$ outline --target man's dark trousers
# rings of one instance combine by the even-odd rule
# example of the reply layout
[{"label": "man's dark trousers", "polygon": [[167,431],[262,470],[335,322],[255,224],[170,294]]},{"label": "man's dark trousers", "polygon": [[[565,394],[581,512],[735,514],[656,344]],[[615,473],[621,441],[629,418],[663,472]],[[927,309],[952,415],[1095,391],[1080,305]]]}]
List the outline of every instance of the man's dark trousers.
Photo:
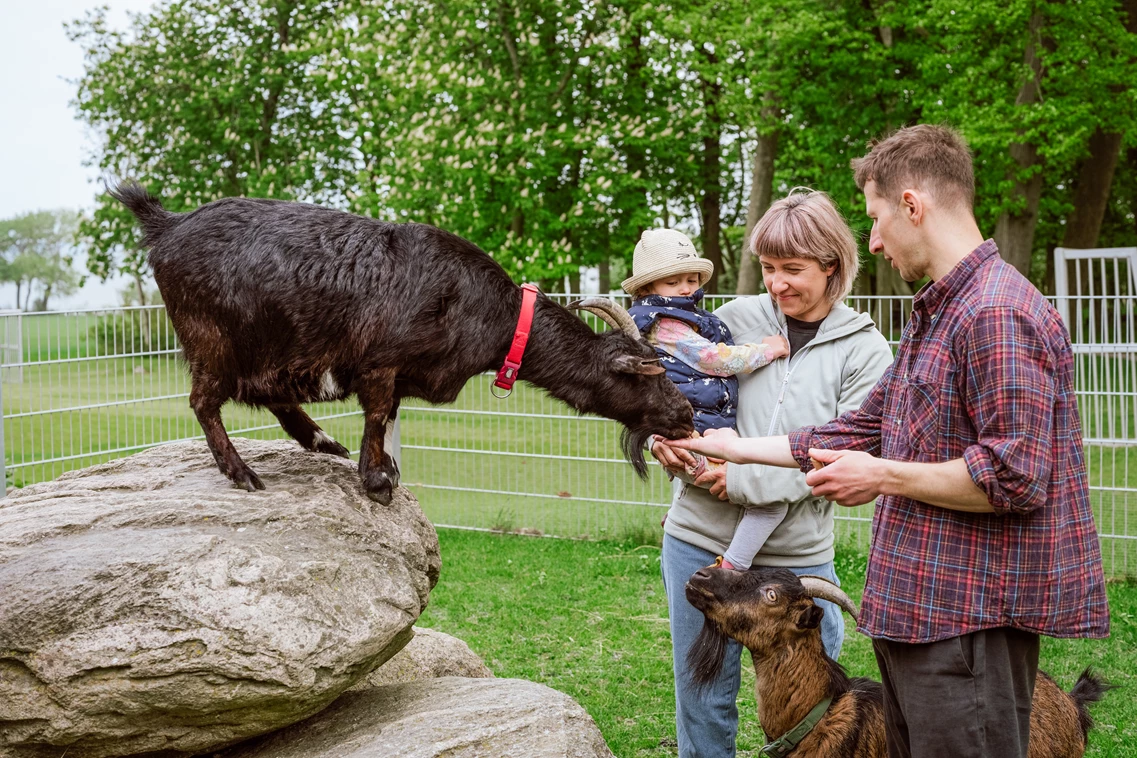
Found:
[{"label": "man's dark trousers", "polygon": [[1001,758],[1026,758],[1029,740],[1029,721],[1039,653],[1039,635],[1002,626],[923,645],[874,639],[874,650],[882,677],[888,753],[891,758],[918,758],[978,756]]}]

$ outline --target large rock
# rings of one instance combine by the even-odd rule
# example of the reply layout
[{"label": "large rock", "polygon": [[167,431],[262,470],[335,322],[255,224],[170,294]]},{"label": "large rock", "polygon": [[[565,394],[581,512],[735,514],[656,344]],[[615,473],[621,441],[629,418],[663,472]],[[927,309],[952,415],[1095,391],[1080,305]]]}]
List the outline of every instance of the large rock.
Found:
[{"label": "large rock", "polygon": [[493,673],[465,642],[450,635],[426,628],[414,627],[414,638],[387,662],[367,675],[365,679],[351,689],[356,690],[434,678],[447,677],[484,678],[493,677]]},{"label": "large rock", "polygon": [[318,712],[408,642],[440,569],[437,536],[412,496],[400,489],[389,507],[378,506],[364,495],[354,462],[304,451],[291,441],[265,442],[235,439],[240,454],[266,483],[266,491],[250,493],[232,488],[220,474],[204,442],[171,444],[23,489],[0,503],[0,756],[92,758],[148,753],[171,757],[207,751],[288,725]]},{"label": "large rock", "polygon": [[447,677],[386,686],[374,689],[346,693],[327,709],[303,722],[227,750],[217,758],[443,758],[605,758],[612,755],[592,718],[569,696],[537,683],[512,679],[478,679]]}]

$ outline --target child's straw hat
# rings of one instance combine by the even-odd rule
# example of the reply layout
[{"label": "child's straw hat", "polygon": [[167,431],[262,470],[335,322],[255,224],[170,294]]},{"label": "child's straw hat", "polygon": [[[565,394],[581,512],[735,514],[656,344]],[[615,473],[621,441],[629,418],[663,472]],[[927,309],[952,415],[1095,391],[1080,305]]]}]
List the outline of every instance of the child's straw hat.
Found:
[{"label": "child's straw hat", "polygon": [[701,287],[714,273],[713,263],[701,257],[688,237],[681,232],[671,229],[649,229],[644,231],[634,250],[633,259],[633,275],[622,283],[623,290],[634,296],[640,288],[656,280],[677,274],[694,272],[699,274]]}]

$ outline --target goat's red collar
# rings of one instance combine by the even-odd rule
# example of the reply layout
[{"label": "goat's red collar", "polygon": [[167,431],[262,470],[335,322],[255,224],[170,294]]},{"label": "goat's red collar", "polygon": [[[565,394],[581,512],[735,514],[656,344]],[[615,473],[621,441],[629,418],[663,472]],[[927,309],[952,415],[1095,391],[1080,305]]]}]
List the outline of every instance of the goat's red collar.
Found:
[{"label": "goat's red collar", "polygon": [[537,285],[530,283],[522,284],[522,303],[512,343],[502,366],[497,373],[492,386],[506,390],[505,395],[499,395],[490,388],[494,395],[500,398],[508,397],[516,380],[530,333],[538,290]]}]

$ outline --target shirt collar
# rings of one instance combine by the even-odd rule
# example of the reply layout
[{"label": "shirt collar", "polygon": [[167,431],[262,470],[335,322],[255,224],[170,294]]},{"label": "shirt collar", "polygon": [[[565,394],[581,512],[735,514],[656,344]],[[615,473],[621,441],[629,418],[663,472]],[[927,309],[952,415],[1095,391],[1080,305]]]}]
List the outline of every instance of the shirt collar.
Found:
[{"label": "shirt collar", "polygon": [[928,283],[917,292],[914,299],[914,307],[929,312],[937,312],[945,302],[962,290],[975,273],[987,262],[998,255],[998,249],[993,239],[987,239],[952,268],[947,275],[939,280]]}]

